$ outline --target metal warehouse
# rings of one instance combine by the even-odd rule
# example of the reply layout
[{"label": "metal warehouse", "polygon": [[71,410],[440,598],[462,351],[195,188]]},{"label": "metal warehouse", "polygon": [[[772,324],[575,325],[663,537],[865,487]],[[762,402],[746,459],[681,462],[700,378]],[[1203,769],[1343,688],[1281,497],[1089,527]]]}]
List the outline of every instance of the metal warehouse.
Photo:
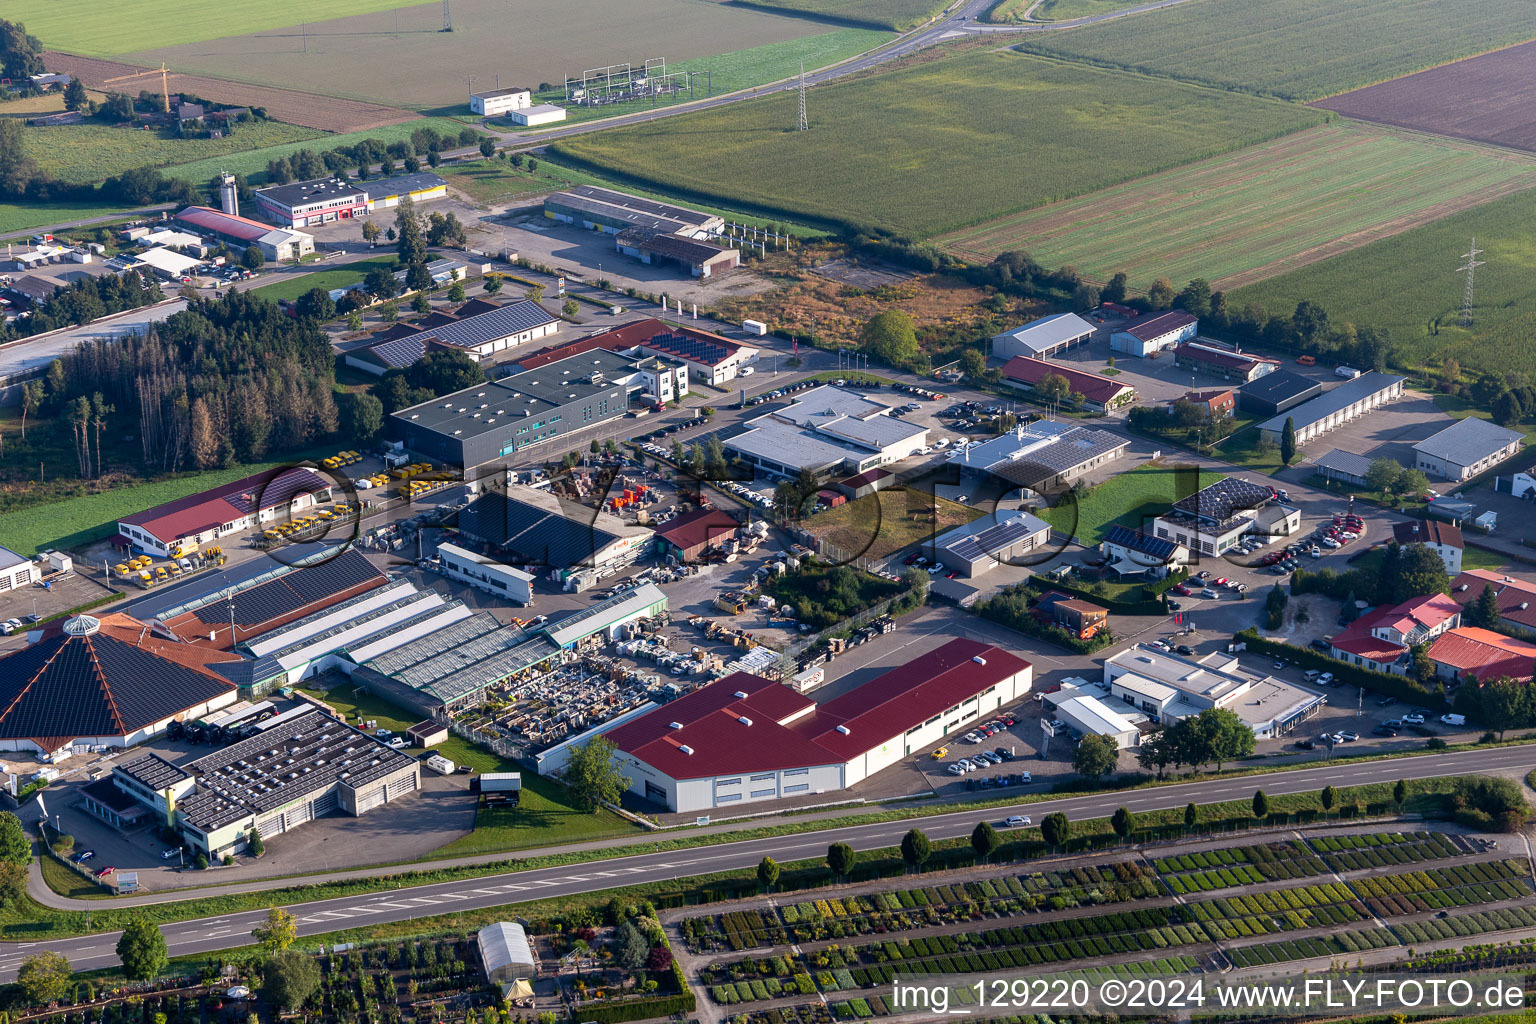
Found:
[{"label": "metal warehouse", "polygon": [[1276,370],[1245,383],[1237,390],[1240,407],[1245,411],[1266,417],[1276,415],[1322,394],[1322,386],[1320,382],[1288,370]]},{"label": "metal warehouse", "polygon": [[595,186],[578,186],[570,190],[546,197],[543,206],[545,216],[554,220],[614,234],[629,228],[639,228],[663,234],[675,234],[690,238],[705,238],[720,232],[725,225],[722,217],[642,198]]},{"label": "metal warehouse", "polygon": [[1354,378],[1318,397],[1263,422],[1258,427],[1262,438],[1279,443],[1288,418],[1293,422],[1297,444],[1302,445],[1402,396],[1405,378],[1373,371]]},{"label": "metal warehouse", "polygon": [[819,475],[840,469],[857,474],[906,458],[927,445],[928,428],[890,417],[891,407],[835,386],[823,385],[801,395],[796,401],[748,421],[745,430],[723,442],[725,448],[762,472],[791,477],[806,469]]},{"label": "metal warehouse", "polygon": [[177,557],[225,535],[291,515],[330,499],[332,482],[313,468],[301,467],[257,474],[127,516],[118,522],[118,545],[138,548],[161,557]]},{"label": "metal warehouse", "polygon": [[991,340],[993,358],[1008,360],[1018,356],[1034,357],[1044,359],[1090,340],[1095,330],[1093,324],[1074,313],[1063,313],[1035,320],[1018,328],[995,335]]},{"label": "metal warehouse", "polygon": [[957,466],[965,473],[990,474],[1014,486],[1040,491],[1065,486],[1104,464],[1121,458],[1130,444],[1127,439],[1107,431],[1043,420],[1020,426],[1014,430],[958,452],[952,449],[948,456],[951,464]]},{"label": "metal warehouse", "polygon": [[1415,465],[1431,477],[1461,483],[1518,454],[1524,443],[1524,434],[1469,415],[1414,445]]},{"label": "metal warehouse", "polygon": [[628,524],[616,517],[584,506],[566,505],[553,495],[531,487],[511,486],[506,493],[491,490],[478,497],[459,513],[456,525],[464,535],[505,553],[517,564],[548,567],[563,573],[580,567],[604,568],[632,563],[651,545],[651,530]]},{"label": "metal warehouse", "polygon": [[636,795],[676,812],[692,812],[846,789],[1029,693],[1032,665],[1003,649],[966,639],[956,639],[821,705],[787,686],[746,673],[735,673],[608,729],[604,735],[616,746],[615,760]]},{"label": "metal warehouse", "polygon": [[1027,565],[1030,552],[1040,552],[1045,548],[1051,532],[1051,526],[1028,512],[1021,511],[1010,513],[999,511],[948,532],[935,540],[924,550],[934,561],[966,578],[978,576],[1001,564]]},{"label": "metal warehouse", "polygon": [[1174,347],[1180,343],[1195,338],[1198,333],[1198,319],[1187,312],[1176,310],[1155,315],[1120,329],[1111,334],[1111,347],[1114,351],[1144,358]]}]

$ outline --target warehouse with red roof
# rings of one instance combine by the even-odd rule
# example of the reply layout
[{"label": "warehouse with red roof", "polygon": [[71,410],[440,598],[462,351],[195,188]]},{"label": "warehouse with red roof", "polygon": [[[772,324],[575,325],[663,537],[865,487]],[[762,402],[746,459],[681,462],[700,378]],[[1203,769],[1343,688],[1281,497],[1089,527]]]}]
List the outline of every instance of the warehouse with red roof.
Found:
[{"label": "warehouse with red roof", "polygon": [[1020,657],[995,646],[960,637],[911,660],[821,705],[783,684],[740,671],[636,717],[626,719],[604,734],[616,748],[615,761],[634,794],[676,812],[692,812],[846,789],[1028,694],[1032,680],[1032,665]]},{"label": "warehouse with red roof", "polygon": [[125,547],[136,547],[158,557],[173,557],[228,534],[282,518],[330,499],[331,481],[317,471],[305,466],[256,474],[122,518],[115,543]]}]

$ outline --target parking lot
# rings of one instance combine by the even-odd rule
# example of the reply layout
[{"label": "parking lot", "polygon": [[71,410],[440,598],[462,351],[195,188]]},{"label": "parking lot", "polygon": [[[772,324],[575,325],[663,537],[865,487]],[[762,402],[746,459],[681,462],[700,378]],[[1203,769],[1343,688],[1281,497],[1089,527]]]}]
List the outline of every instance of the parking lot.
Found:
[{"label": "parking lot", "polygon": [[0,654],[24,646],[27,627],[33,623],[91,603],[115,592],[108,582],[102,580],[99,568],[93,572],[82,562],[75,571],[55,574],[45,582],[49,585],[35,584],[27,588],[0,592],[0,623],[17,623],[0,630]]},{"label": "parking lot", "polygon": [[1298,481],[1309,480],[1315,471],[1311,463],[1334,448],[1372,458],[1389,458],[1411,468],[1416,460],[1411,446],[1452,424],[1452,418],[1438,408],[1428,394],[1407,390],[1402,397],[1307,443],[1300,451],[1298,463],[1278,474],[1279,478]]}]

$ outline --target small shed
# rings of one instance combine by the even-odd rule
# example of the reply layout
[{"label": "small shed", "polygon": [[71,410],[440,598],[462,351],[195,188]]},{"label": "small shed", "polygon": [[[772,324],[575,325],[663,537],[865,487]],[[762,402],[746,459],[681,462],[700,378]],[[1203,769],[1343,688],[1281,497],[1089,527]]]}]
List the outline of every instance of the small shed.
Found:
[{"label": "small shed", "polygon": [[483,967],[489,982],[500,987],[505,995],[518,987],[518,982],[526,982],[538,976],[537,963],[523,927],[515,922],[495,922],[480,930],[477,935],[477,943]]},{"label": "small shed", "polygon": [[448,726],[429,720],[415,724],[406,730],[406,734],[412,745],[427,748],[437,745],[445,741],[449,735]]},{"label": "small shed", "polygon": [[852,499],[857,499],[874,493],[897,482],[897,477],[891,471],[881,468],[876,468],[840,481],[836,485]]}]

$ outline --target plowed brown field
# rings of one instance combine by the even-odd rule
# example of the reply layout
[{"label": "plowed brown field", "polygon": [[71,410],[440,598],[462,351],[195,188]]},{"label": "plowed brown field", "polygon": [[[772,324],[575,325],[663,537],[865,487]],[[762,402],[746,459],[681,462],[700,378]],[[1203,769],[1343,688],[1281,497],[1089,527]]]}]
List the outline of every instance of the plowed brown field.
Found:
[{"label": "plowed brown field", "polygon": [[[412,111],[382,105],[328,97],[270,87],[245,84],[218,78],[170,72],[167,85],[172,93],[183,91],[218,103],[265,108],[269,116],[275,120],[330,132],[342,133],[365,130],[415,119],[420,115]],[[51,70],[73,75],[91,89],[104,89],[106,79],[143,72],[144,67],[50,51],[43,55],[45,65]],[[158,75],[144,77],[105,88],[118,89],[135,95],[142,89],[159,91]]]}]

